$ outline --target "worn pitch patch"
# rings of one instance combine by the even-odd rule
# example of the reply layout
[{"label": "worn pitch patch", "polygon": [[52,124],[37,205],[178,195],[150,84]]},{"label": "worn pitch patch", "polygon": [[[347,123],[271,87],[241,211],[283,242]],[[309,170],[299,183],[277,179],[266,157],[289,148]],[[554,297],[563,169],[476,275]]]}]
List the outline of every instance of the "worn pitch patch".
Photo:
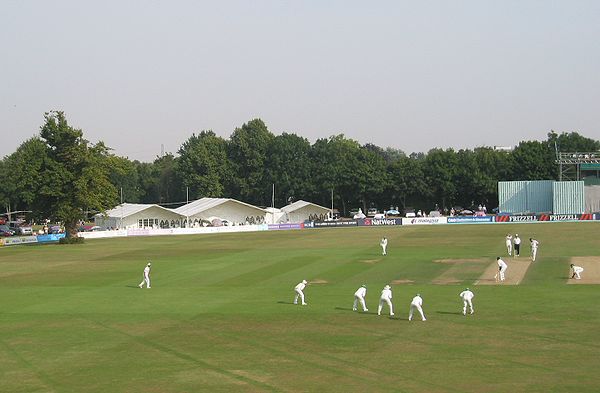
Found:
[{"label": "worn pitch patch", "polygon": [[[569,280],[568,278],[567,284],[600,284],[600,257],[594,256],[588,256],[586,257],[572,257],[569,263],[566,267],[568,274]],[[570,269],[570,263],[581,267],[585,270],[580,274],[581,278],[580,280],[572,279],[570,278],[572,274],[572,269]]]},{"label": "worn pitch patch", "polygon": [[329,282],[327,280],[319,279],[315,279],[308,282],[311,284],[328,284]]},{"label": "worn pitch patch", "polygon": [[502,282],[495,278],[495,274],[499,274],[497,261],[495,260],[491,263],[482,275],[474,284],[477,285],[519,285],[532,263],[530,258],[520,258],[503,258],[508,267],[505,273],[505,281]]},{"label": "worn pitch patch", "polygon": [[432,284],[441,285],[447,285],[460,284],[465,280],[465,276],[469,275],[472,277],[477,277],[483,269],[483,266],[489,263],[489,260],[479,258],[474,259],[441,259],[435,260],[432,262],[450,265],[447,269],[431,281]]},{"label": "worn pitch patch", "polygon": [[403,279],[397,279],[399,280],[395,280],[391,281],[391,284],[410,284],[415,282],[413,280]]},{"label": "worn pitch patch", "polygon": [[453,264],[467,264],[488,263],[488,260],[481,258],[476,258],[474,259],[441,259],[433,260],[434,263]]},{"label": "worn pitch patch", "polygon": [[374,264],[380,261],[379,259],[369,259],[367,260],[361,260],[360,262],[368,264]]}]

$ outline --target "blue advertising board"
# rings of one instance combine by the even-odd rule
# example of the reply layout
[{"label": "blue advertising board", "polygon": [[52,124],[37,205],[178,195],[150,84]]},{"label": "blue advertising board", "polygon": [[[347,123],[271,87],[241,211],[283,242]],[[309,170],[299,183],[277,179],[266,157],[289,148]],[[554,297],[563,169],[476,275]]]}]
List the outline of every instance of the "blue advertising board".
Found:
[{"label": "blue advertising board", "polygon": [[60,238],[64,238],[65,234],[63,233],[59,233],[61,234],[56,234],[38,235],[37,238],[37,242],[40,243],[55,242],[59,241]]},{"label": "blue advertising board", "polygon": [[460,216],[456,217],[448,217],[446,221],[450,224],[463,223],[489,223],[494,221],[494,217],[492,216]]}]

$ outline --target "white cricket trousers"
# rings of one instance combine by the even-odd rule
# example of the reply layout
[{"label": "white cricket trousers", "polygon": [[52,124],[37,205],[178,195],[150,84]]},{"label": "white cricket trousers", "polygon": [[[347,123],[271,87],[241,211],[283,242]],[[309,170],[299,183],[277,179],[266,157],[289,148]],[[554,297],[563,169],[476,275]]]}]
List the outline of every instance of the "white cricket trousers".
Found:
[{"label": "white cricket trousers", "polygon": [[507,269],[506,267],[502,267],[499,271],[499,273],[500,281],[504,281],[505,279],[505,272]]},{"label": "white cricket trousers", "polygon": [[473,314],[474,310],[473,308],[472,301],[471,299],[463,299],[463,314],[466,314],[467,308],[468,305],[470,309],[470,313]]},{"label": "white cricket trousers", "polygon": [[536,260],[537,252],[537,247],[535,247],[531,249],[532,255],[532,261],[535,261]]},{"label": "white cricket trousers", "polygon": [[301,300],[301,303],[302,305],[306,305],[304,295],[302,291],[301,290],[297,290],[295,289],[296,294],[294,300],[294,304],[297,304],[298,302],[298,298],[302,299]]},{"label": "white cricket trousers", "polygon": [[411,321],[413,316],[414,310],[415,309],[417,309],[420,314],[423,321],[427,320],[426,319],[423,312],[421,305],[411,304],[409,314],[408,320]]},{"label": "white cricket trousers", "polygon": [[145,282],[147,288],[151,288],[150,283],[150,277],[148,276],[144,276],[142,281],[139,285],[140,288],[142,288]]},{"label": "white cricket trousers", "polygon": [[508,241],[510,242],[506,242],[507,251],[509,256],[512,256],[512,242]]},{"label": "white cricket trousers", "polygon": [[355,297],[353,307],[353,311],[356,311],[357,309],[358,303],[360,303],[363,309],[363,311],[368,311],[367,307],[366,306],[364,297],[356,296]]},{"label": "white cricket trousers", "polygon": [[393,306],[391,300],[386,298],[380,298],[378,309],[378,315],[381,315],[381,313],[383,306],[384,303],[387,303],[389,307],[390,312],[390,316],[394,316],[393,310]]},{"label": "white cricket trousers", "polygon": [[386,251],[387,246],[385,245],[381,245],[382,249],[382,255],[386,255],[387,254]]}]

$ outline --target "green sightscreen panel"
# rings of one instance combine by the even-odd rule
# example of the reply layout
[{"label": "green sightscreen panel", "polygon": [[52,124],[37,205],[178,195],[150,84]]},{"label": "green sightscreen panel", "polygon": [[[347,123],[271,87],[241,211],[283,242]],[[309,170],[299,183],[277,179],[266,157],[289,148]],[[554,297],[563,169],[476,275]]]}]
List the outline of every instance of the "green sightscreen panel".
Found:
[{"label": "green sightscreen panel", "polygon": [[590,163],[586,164],[581,164],[580,167],[581,170],[600,170],[600,163]]}]

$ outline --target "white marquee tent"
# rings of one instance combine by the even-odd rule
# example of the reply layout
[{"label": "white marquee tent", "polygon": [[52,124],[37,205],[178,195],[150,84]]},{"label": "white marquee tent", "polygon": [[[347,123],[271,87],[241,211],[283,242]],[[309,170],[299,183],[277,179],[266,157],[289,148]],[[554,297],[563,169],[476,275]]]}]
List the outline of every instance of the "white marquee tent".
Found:
[{"label": "white marquee tent", "polygon": [[103,229],[147,228],[169,228],[182,226],[185,217],[172,210],[153,204],[138,204],[124,203],[102,214],[95,215],[95,225],[99,226]]},{"label": "white marquee tent", "polygon": [[281,223],[292,222],[296,223],[299,222],[303,222],[307,220],[325,220],[329,215],[331,209],[310,202],[299,200],[280,209],[284,214],[277,222]]},{"label": "white marquee tent", "polygon": [[204,198],[191,202],[172,211],[187,218],[193,227],[204,221],[212,222],[216,219],[221,221],[225,220],[232,224],[260,224],[265,222],[266,211],[258,207],[232,199],[226,198]]}]

